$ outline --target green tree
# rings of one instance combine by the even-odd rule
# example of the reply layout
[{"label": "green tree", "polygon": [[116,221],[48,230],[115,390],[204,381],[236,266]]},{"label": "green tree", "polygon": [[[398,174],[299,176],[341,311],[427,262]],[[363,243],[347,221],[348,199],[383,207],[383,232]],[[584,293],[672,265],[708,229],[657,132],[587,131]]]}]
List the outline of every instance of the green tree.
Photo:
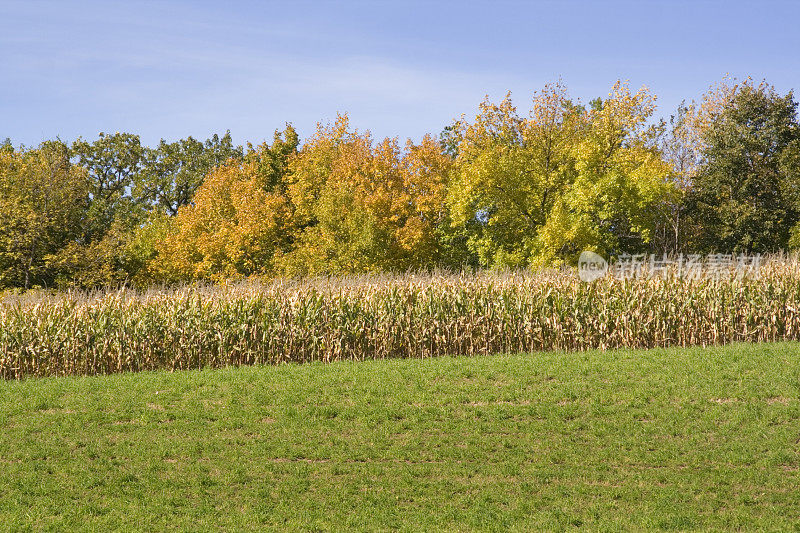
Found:
[{"label": "green tree", "polygon": [[147,218],[147,205],[134,196],[134,184],[145,163],[146,148],[142,146],[138,135],[118,132],[112,135],[100,133],[97,140],[90,142],[80,138],[72,144],[71,150],[74,160],[87,171],[89,182],[88,209],[81,221],[80,238],[68,245],[57,257],[63,271],[69,273],[70,282],[83,287],[93,287],[124,282],[129,278],[131,273],[127,271],[120,255],[134,232]]},{"label": "green tree", "polygon": [[90,181],[90,205],[88,214],[84,221],[83,238],[85,244],[102,239],[116,219],[126,224],[132,219],[137,220],[143,213],[142,207],[135,203],[131,194],[135,178],[142,168],[145,152],[138,135],[126,133],[116,133],[110,136],[100,132],[98,139],[91,143],[82,139],[75,141],[72,146],[72,152],[79,165],[87,170]]},{"label": "green tree", "polygon": [[172,216],[176,215],[180,207],[188,204],[208,173],[215,168],[225,163],[230,159],[241,160],[243,156],[242,147],[233,145],[229,130],[221,137],[215,134],[204,142],[190,137],[169,143],[162,139],[156,149],[145,149],[141,171],[135,175],[136,188],[134,195],[154,209]]},{"label": "green tree", "polygon": [[439,139],[443,153],[454,159],[457,158],[459,146],[463,138],[463,131],[462,122],[457,120],[445,127],[439,135]]},{"label": "green tree", "polygon": [[757,85],[749,79],[739,84],[724,84],[707,94],[702,104],[694,109],[695,127],[701,166],[692,183],[687,199],[687,207],[694,224],[693,247],[702,251],[747,252],[768,252],[786,248],[789,244],[792,231],[800,220],[800,135],[797,117],[797,105],[791,92],[781,95],[764,81]]}]

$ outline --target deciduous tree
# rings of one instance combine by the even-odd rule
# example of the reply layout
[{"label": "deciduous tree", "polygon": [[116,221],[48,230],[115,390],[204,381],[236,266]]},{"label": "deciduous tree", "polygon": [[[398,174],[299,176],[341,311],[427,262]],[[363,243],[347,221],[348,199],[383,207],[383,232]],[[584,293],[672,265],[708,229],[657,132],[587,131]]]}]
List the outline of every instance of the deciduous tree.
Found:
[{"label": "deciduous tree", "polygon": [[33,149],[16,151],[0,150],[0,287],[13,286],[27,288],[33,285],[51,286],[56,282],[59,272],[56,257],[63,247],[80,237],[81,221],[86,213],[90,184],[86,172],[70,162],[69,149],[59,141],[48,141]]},{"label": "deciduous tree", "polygon": [[484,266],[520,266],[572,259],[583,247],[613,253],[638,250],[651,238],[656,222],[655,203],[673,190],[669,182],[670,169],[655,146],[657,130],[647,124],[654,108],[654,98],[645,88],[633,95],[625,84],[617,83],[606,100],[594,100],[589,109],[572,103],[562,83],[555,83],[534,95],[532,112],[526,117],[520,117],[508,96],[497,105],[485,100],[475,121],[465,125],[456,161],[456,176],[449,197],[456,225],[471,225],[469,245]]},{"label": "deciduous tree", "polygon": [[370,134],[350,130],[348,118],[340,115],[333,125],[320,125],[316,133],[289,164],[288,193],[300,232],[293,251],[282,259],[280,266],[283,272],[293,274],[335,273],[401,270],[434,266],[441,257],[435,228],[443,221],[446,180],[452,160],[443,152],[439,142],[428,135],[418,144],[408,141],[402,149],[396,139],[386,139],[375,145]]},{"label": "deciduous tree", "polygon": [[217,281],[256,274],[271,274],[276,257],[288,249],[293,233],[293,220],[288,203],[282,192],[284,177],[280,175],[297,146],[297,135],[290,126],[282,133],[276,133],[272,146],[265,144],[251,150],[244,161],[230,160],[211,171],[197,191],[192,202],[181,207],[163,234],[156,228],[155,235],[163,235],[163,239],[155,244],[157,255],[148,264],[151,275],[169,281],[203,279]]},{"label": "deciduous tree", "polygon": [[204,142],[190,137],[169,143],[162,139],[156,148],[145,150],[141,171],[135,177],[135,196],[148,204],[152,208],[173,217],[183,205],[187,205],[192,199],[196,190],[210,171],[232,159],[240,160],[243,156],[242,146],[234,146],[229,131],[221,137],[215,134]]},{"label": "deciduous tree", "polygon": [[724,82],[707,93],[701,103],[693,108],[694,131],[701,167],[692,181],[687,207],[694,222],[693,248],[704,251],[747,252],[768,252],[786,248],[789,243],[792,229],[800,219],[800,129],[797,118],[797,104],[791,92],[782,95],[766,82],[756,83],[749,79],[741,83]]}]

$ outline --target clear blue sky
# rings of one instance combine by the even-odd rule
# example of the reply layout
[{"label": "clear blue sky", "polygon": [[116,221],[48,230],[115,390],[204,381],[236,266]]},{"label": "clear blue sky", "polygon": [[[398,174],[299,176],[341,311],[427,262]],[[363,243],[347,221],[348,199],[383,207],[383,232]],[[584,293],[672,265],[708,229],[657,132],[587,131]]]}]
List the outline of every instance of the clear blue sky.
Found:
[{"label": "clear blue sky", "polygon": [[348,112],[355,127],[371,129],[376,136],[419,137],[426,132],[437,133],[456,116],[473,114],[485,94],[497,100],[510,90],[519,109],[527,109],[531,93],[561,76],[573,96],[584,101],[606,94],[616,79],[628,79],[635,88],[646,83],[659,97],[659,113],[668,116],[682,99],[695,99],[726,74],[765,78],[783,92],[800,86],[800,2],[667,1],[591,2],[406,2],[402,1],[318,2],[217,2],[0,1],[0,137],[29,145],[57,136],[69,141],[79,136],[94,138],[101,130],[138,132],[146,144],[188,136],[203,137],[230,129],[236,142],[268,140],[274,130],[291,121],[305,138],[319,122],[334,119],[337,111]]}]

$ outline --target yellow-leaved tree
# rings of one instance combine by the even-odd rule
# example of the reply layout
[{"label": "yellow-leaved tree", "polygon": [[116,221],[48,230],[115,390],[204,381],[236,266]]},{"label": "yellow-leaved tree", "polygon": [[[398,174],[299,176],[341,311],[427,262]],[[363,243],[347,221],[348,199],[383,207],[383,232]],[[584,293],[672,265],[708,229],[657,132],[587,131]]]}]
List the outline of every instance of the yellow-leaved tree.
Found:
[{"label": "yellow-leaved tree", "polygon": [[665,160],[657,144],[663,125],[648,123],[655,109],[655,97],[644,87],[633,94],[626,84],[617,81],[605,101],[596,100],[583,116],[584,125],[571,149],[575,168],[574,181],[555,205],[539,236],[545,256],[549,259],[565,258],[574,259],[581,250],[588,249],[614,255],[625,252],[634,253],[646,250],[655,230],[666,213],[661,209],[664,199],[678,197],[672,164]]},{"label": "yellow-leaved tree", "polygon": [[455,224],[469,229],[469,246],[483,266],[522,266],[574,260],[583,248],[612,254],[638,251],[648,244],[661,212],[656,207],[665,197],[674,193],[670,165],[665,162],[656,144],[660,126],[648,124],[654,109],[655,97],[644,88],[633,94],[626,84],[617,82],[605,102],[597,98],[588,108],[571,102],[564,86],[559,81],[534,94],[532,110],[527,117],[519,116],[508,95],[499,105],[484,101],[473,123],[462,122],[453,182],[448,197]]},{"label": "yellow-leaved tree", "polygon": [[535,262],[545,254],[537,237],[549,218],[554,207],[575,177],[574,144],[582,134],[583,120],[582,111],[571,103],[562,84],[556,83],[534,94],[532,110],[528,117],[519,116],[508,95],[498,105],[487,100],[480,105],[479,112],[472,124],[462,120],[455,175],[448,197],[455,224],[470,228],[469,246],[483,266],[521,266]]},{"label": "yellow-leaved tree", "polygon": [[13,287],[50,286],[67,283],[58,258],[65,248],[79,239],[82,222],[86,214],[89,196],[89,182],[85,170],[71,163],[68,148],[59,141],[48,141],[33,149],[0,149],[0,288]]}]

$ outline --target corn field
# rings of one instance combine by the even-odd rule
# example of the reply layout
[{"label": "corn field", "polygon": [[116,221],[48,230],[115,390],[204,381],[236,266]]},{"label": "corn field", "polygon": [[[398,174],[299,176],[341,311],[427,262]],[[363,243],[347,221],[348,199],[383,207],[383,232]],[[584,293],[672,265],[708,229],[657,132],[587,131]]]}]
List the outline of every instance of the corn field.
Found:
[{"label": "corn field", "polygon": [[581,282],[572,271],[481,272],[473,274],[432,274],[250,282],[230,286],[181,288],[138,292],[126,289],[102,292],[29,293],[0,297],[0,375],[7,380],[38,376],[83,375],[162,369],[181,369],[295,362],[434,357],[444,355],[468,356],[512,352],[682,346],[800,339],[800,265],[796,260],[772,261],[763,268],[760,278],[738,278],[686,280],[675,277]]}]

